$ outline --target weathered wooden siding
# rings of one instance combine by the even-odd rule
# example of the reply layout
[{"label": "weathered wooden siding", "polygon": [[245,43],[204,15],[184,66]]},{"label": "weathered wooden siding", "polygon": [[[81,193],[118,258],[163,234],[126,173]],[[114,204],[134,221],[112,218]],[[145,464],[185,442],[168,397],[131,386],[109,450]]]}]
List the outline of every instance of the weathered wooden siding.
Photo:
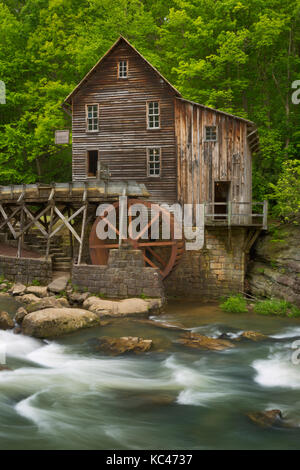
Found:
[{"label": "weathered wooden siding", "polygon": [[[177,199],[176,160],[176,153],[174,121],[174,106],[175,92],[153,70],[149,65],[123,41],[98,65],[93,74],[73,98],[73,180],[81,180],[86,178],[86,155],[88,150],[99,150],[100,161],[109,166],[113,179],[120,180],[134,180],[145,184],[153,199],[159,202],[174,203]],[[161,177],[147,177],[147,147],[162,147],[162,160]],[[157,130],[147,130],[146,111],[146,104],[149,100],[160,102],[161,128]],[[85,110],[86,104],[95,104],[99,102],[99,133],[86,133]],[[129,60],[129,74],[128,79],[118,79],[117,74],[118,60]]]},{"label": "weathered wooden siding", "polygon": [[[218,181],[227,181],[231,182],[230,198],[232,202],[251,202],[252,193],[251,162],[251,155],[247,138],[247,122],[238,119],[181,99],[175,99],[175,129],[177,144],[177,172],[178,176],[177,185],[178,199],[180,203],[201,203],[214,201],[214,183]],[[206,142],[204,134],[205,126],[217,126],[218,137],[216,142]],[[245,207],[237,205],[234,210],[238,210],[238,213],[243,213]]]}]

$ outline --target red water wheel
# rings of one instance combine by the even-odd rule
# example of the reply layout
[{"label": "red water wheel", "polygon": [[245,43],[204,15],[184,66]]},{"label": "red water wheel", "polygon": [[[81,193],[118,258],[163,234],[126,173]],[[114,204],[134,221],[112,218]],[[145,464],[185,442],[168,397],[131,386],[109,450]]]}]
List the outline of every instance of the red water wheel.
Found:
[{"label": "red water wheel", "polygon": [[[146,267],[151,267],[158,268],[163,278],[166,278],[179,262],[184,252],[184,241],[175,238],[176,230],[176,221],[173,214],[161,207],[148,201],[144,201],[136,199],[128,199],[127,218],[128,225],[127,229],[128,237],[124,242],[128,243],[135,249],[140,249],[143,253],[144,262]],[[94,223],[90,235],[89,244],[91,260],[94,265],[107,265],[109,254],[110,249],[119,249],[120,220],[120,209],[119,202],[115,202],[102,216],[97,218]],[[97,232],[97,227],[102,218],[116,238],[103,240],[98,237]],[[137,214],[132,215],[134,211],[132,206],[137,204],[140,205],[144,216],[137,226],[137,235],[133,236],[130,229],[136,218]],[[168,223],[170,228],[170,233],[166,240],[164,234],[162,229],[163,221]],[[154,224],[156,228],[155,238],[151,238]],[[109,212],[115,210],[115,217],[109,218]],[[115,218],[114,222],[110,221]]]}]

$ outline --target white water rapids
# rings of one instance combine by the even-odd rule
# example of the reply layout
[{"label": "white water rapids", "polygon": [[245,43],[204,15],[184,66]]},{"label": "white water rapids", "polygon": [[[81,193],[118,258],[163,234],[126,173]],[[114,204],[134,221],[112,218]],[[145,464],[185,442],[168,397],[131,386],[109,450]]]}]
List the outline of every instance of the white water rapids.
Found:
[{"label": "white water rapids", "polygon": [[[300,336],[300,325],[275,325],[273,321],[270,339],[259,343],[238,341],[236,348],[219,352],[201,352],[187,349],[173,343],[179,333],[171,330],[159,330],[160,336],[175,345],[165,351],[141,356],[107,357],[92,350],[87,339],[95,334],[91,331],[74,335],[67,339],[46,342],[7,331],[0,331],[0,345],[5,347],[8,365],[12,370],[0,371],[0,449],[132,449],[159,448],[163,449],[270,448],[299,448],[300,436],[300,367],[291,362],[291,343]],[[246,418],[247,411],[269,409],[280,408],[294,427],[289,430],[261,430]],[[200,320],[188,323],[187,328],[215,336],[225,331],[234,338],[239,336],[242,329],[231,316],[200,324]],[[103,334],[128,334],[134,326],[128,322],[107,330]],[[152,337],[158,329],[140,326],[137,334]],[[172,309],[170,305],[166,319],[172,322]],[[266,322],[259,326],[263,333]]]}]

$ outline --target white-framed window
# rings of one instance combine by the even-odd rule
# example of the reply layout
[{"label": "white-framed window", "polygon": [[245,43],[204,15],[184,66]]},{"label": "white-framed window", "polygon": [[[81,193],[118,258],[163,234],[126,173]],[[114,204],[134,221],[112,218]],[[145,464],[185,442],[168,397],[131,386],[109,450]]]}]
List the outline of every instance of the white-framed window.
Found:
[{"label": "white-framed window", "polygon": [[151,101],[147,102],[147,128],[150,129],[159,129],[160,127],[160,103],[157,101]]},{"label": "white-framed window", "polygon": [[98,104],[93,104],[89,105],[86,105],[86,130],[89,132],[94,132],[99,130],[99,108]]},{"label": "white-framed window", "polygon": [[212,142],[218,141],[217,140],[217,127],[215,126],[205,126],[205,141]]},{"label": "white-framed window", "polygon": [[126,60],[120,60],[118,64],[118,77],[121,78],[127,78],[128,76],[128,61]]},{"label": "white-framed window", "polygon": [[154,148],[148,148],[147,151],[147,163],[148,171],[147,169],[148,176],[153,177],[160,177],[161,175],[161,148],[157,147],[152,147]]}]

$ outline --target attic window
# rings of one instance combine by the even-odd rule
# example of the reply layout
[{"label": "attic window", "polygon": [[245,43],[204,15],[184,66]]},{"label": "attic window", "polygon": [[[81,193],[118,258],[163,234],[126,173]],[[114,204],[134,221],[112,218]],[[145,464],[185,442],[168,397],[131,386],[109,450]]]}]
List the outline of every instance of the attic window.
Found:
[{"label": "attic window", "polygon": [[121,78],[127,78],[128,76],[128,61],[126,60],[121,60],[120,62],[119,60],[118,73],[118,77]]},{"label": "attic window", "polygon": [[213,142],[217,141],[217,127],[215,126],[205,126],[205,141],[209,141]]},{"label": "attic window", "polygon": [[147,109],[148,117],[147,115],[148,123],[148,129],[159,129],[160,127],[160,109],[159,102],[148,102],[147,105]]},{"label": "attic window", "polygon": [[86,108],[86,128],[88,132],[98,131],[99,129],[99,124],[98,113],[99,115],[98,109],[98,105],[96,104],[92,104],[94,105],[87,105]]}]

